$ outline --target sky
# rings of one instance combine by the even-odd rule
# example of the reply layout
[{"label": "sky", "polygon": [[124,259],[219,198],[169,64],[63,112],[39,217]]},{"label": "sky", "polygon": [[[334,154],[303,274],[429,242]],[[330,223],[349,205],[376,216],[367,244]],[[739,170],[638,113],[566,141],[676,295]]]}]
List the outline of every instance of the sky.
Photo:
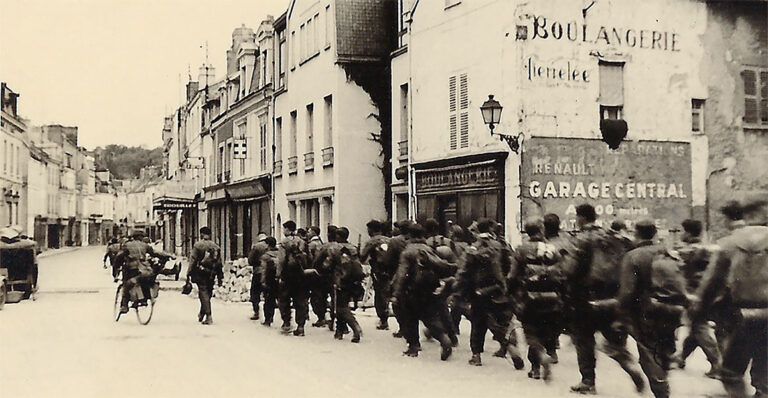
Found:
[{"label": "sky", "polygon": [[223,78],[226,68],[226,51],[231,44],[231,31],[243,24],[255,30],[268,13],[276,18],[288,7],[289,0],[0,0],[0,79],[19,95],[19,113],[32,125],[59,124],[79,127],[79,145],[91,149],[109,144],[140,145],[150,148],[161,145],[163,118],[183,103],[183,92],[190,70],[193,80],[197,79],[198,69],[205,61],[204,43],[208,41],[208,60],[216,69],[216,79]]}]

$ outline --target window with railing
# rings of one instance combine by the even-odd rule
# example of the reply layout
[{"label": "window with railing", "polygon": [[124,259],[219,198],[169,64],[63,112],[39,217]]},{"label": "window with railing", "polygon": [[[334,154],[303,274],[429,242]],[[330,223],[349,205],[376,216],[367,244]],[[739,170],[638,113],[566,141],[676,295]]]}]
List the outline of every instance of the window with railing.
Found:
[{"label": "window with railing", "polygon": [[333,166],[334,162],[334,148],[332,147],[327,147],[322,149],[322,163],[323,167],[328,167]]},{"label": "window with railing", "polygon": [[297,168],[298,160],[297,156],[292,156],[288,158],[288,170],[289,174],[293,174],[297,173]]},{"label": "window with railing", "polygon": [[305,171],[310,171],[314,170],[314,152],[308,152],[304,154],[304,167]]}]

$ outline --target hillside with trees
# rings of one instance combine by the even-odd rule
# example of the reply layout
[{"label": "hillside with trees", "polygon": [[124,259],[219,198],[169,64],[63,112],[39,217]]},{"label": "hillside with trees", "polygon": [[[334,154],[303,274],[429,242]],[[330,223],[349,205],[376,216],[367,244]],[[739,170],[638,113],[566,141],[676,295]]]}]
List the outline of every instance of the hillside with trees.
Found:
[{"label": "hillside with trees", "polygon": [[129,147],[121,145],[110,144],[103,148],[98,146],[95,150],[96,164],[97,169],[108,169],[116,179],[125,179],[138,178],[143,167],[150,166],[161,166],[163,161],[163,152],[161,146],[153,149],[148,149],[141,147]]}]

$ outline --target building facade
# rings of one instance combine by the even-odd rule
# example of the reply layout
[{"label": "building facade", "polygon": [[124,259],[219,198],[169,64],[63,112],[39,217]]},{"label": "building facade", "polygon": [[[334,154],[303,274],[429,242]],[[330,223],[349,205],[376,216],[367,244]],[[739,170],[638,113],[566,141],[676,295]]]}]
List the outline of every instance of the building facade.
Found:
[{"label": "building facade", "polygon": [[[658,0],[643,2],[603,1],[588,5],[565,0],[517,2],[482,0],[478,1],[417,2],[410,9],[406,46],[410,65],[431,65],[410,70],[408,85],[411,95],[411,130],[408,145],[412,216],[418,219],[435,217],[444,228],[454,222],[466,227],[479,217],[490,217],[504,224],[507,239],[520,242],[523,219],[551,212],[558,213],[565,229],[575,229],[575,206],[588,201],[594,204],[602,220],[623,219],[629,224],[641,217],[652,217],[665,235],[706,202],[707,139],[691,130],[695,100],[707,96],[707,87],[698,67],[703,53],[700,37],[705,31],[707,16],[704,3],[692,1]],[[502,118],[493,132],[509,135],[506,139],[490,133],[479,109],[491,96],[503,106]],[[625,133],[626,137],[615,151],[608,148],[607,142]],[[679,15],[686,15],[686,24],[681,27]]]},{"label": "building facade", "polygon": [[371,1],[365,2],[341,0],[321,2],[297,0],[291,2],[285,15],[275,22],[275,46],[276,50],[274,114],[275,148],[274,170],[275,236],[281,236],[281,223],[293,219],[299,227],[319,226],[325,235],[325,226],[332,224],[347,226],[351,230],[350,239],[365,234],[365,224],[370,218],[388,219],[390,163],[390,98],[389,54],[394,48],[394,22],[391,17],[395,3],[390,1]]},{"label": "building facade", "polygon": [[27,227],[26,205],[27,201],[25,184],[29,151],[26,142],[26,123],[20,116],[18,112],[18,100],[19,94],[11,90],[3,81],[0,85],[0,97],[2,101],[0,115],[0,131],[2,166],[0,170],[0,186],[2,197],[0,197],[0,226],[17,225],[26,231]]}]

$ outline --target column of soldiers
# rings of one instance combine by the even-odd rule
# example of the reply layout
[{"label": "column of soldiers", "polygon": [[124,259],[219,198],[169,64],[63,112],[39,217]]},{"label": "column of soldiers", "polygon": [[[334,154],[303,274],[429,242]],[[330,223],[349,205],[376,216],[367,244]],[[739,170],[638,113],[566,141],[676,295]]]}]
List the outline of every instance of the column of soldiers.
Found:
[{"label": "column of soldiers", "polygon": [[[570,390],[580,394],[596,394],[596,331],[605,338],[603,350],[625,372],[639,393],[648,386],[656,398],[671,396],[666,374],[674,365],[683,369],[687,357],[700,346],[712,366],[706,377],[721,379],[730,397],[747,397],[743,375],[751,362],[751,381],[757,398],[768,395],[768,347],[768,217],[764,201],[746,204],[731,203],[722,212],[730,221],[731,235],[712,245],[701,243],[702,223],[693,219],[684,221],[682,239],[673,245],[659,243],[655,223],[645,220],[635,223],[633,239],[627,236],[625,223],[613,222],[609,228],[600,228],[594,207],[586,203],[576,208],[578,232],[560,232],[560,218],[553,213],[524,222],[525,240],[514,249],[504,239],[501,224],[489,219],[478,220],[466,229],[450,224],[447,237],[439,234],[439,224],[432,218],[419,223],[407,220],[396,222],[390,235],[386,224],[372,219],[367,225],[370,239],[361,247],[350,244],[348,228],[328,226],[328,242],[321,241],[319,228],[311,226],[303,239],[297,235],[294,221],[283,223],[285,238],[278,244],[273,237],[261,236],[248,257],[254,271],[252,299],[255,319],[259,319],[259,296],[264,295],[264,325],[271,326],[276,306],[280,311],[283,333],[304,336],[310,303],[317,320],[312,326],[333,329],[338,340],[351,331],[357,343],[363,334],[350,306],[363,298],[363,263],[370,263],[378,330],[389,330],[389,317],[394,316],[400,329],[392,336],[406,340],[405,356],[417,357],[421,350],[419,324],[425,325],[424,336],[440,342],[442,360],[448,360],[459,341],[461,317],[470,319],[470,365],[481,366],[487,331],[500,346],[493,356],[509,357],[518,371],[525,366],[516,338],[520,323],[528,346],[529,378],[551,381],[561,334],[568,334],[575,346],[581,381]],[[689,327],[680,353],[676,354],[675,331],[684,324]],[[634,359],[627,346],[630,335],[637,345],[639,359]],[[293,308],[297,327],[291,326]]]}]

